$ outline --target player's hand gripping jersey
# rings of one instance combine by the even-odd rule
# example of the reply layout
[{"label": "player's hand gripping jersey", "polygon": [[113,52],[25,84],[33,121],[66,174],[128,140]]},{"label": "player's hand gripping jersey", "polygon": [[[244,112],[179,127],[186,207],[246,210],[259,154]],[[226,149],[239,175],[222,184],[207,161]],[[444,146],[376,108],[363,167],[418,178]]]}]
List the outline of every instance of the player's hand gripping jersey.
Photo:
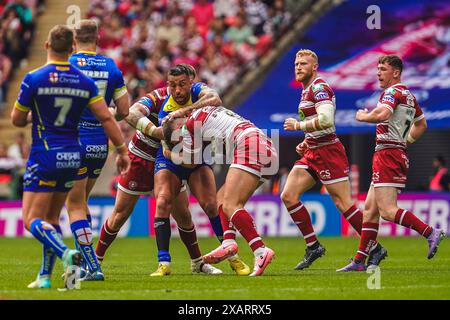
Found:
[{"label": "player's hand gripping jersey", "polygon": [[75,176],[81,164],[82,153],[79,141],[78,126],[81,116],[88,105],[102,99],[94,82],[67,62],[50,62],[44,66],[27,74],[22,83],[18,100],[14,106],[20,110],[25,111],[32,110],[32,143],[30,155],[24,179],[24,190],[33,192],[42,191],[67,191],[71,188]]},{"label": "player's hand gripping jersey", "polygon": [[376,129],[376,151],[373,158],[373,168],[372,182],[375,187],[380,187],[387,186],[400,188],[404,188],[406,184],[409,165],[409,160],[406,153],[406,141],[411,127],[413,123],[424,118],[424,115],[415,97],[404,84],[399,83],[387,89],[381,94],[377,107],[383,107],[388,109],[393,113],[387,121],[377,124]]}]

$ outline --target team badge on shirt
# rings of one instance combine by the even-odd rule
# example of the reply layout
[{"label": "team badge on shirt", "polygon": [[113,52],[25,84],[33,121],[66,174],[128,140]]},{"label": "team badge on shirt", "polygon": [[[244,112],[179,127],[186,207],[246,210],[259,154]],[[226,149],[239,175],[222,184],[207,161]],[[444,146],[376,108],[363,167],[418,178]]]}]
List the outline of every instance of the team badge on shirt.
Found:
[{"label": "team badge on shirt", "polygon": [[49,81],[53,83],[57,83],[59,79],[58,73],[54,72],[50,72],[52,73],[49,73]]},{"label": "team badge on shirt", "polygon": [[86,59],[84,58],[77,58],[77,64],[82,67],[87,65]]}]

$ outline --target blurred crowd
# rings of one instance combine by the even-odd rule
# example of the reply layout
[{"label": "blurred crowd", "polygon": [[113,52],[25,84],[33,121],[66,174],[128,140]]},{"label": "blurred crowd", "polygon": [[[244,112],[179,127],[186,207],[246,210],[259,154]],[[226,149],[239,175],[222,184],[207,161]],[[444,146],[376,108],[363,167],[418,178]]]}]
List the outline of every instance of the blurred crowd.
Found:
[{"label": "blurred crowd", "polygon": [[279,35],[285,31],[293,20],[288,6],[297,6],[299,1],[287,0],[154,0],[92,0],[87,18],[97,19],[100,24],[100,51],[117,61],[124,75],[130,93],[134,99],[158,87],[165,85],[165,76],[171,65],[179,63],[189,63],[197,69],[200,80],[222,93],[244,72],[255,64],[258,58],[268,52]]},{"label": "blurred crowd", "polygon": [[0,108],[5,101],[8,81],[10,79],[12,71],[20,65],[26,63],[26,58],[28,54],[28,50],[33,36],[36,16],[43,10],[44,0],[0,0]]},{"label": "blurred crowd", "polygon": [[23,192],[23,176],[30,150],[30,146],[26,141],[25,136],[23,132],[19,132],[16,137],[15,142],[8,146],[1,142],[0,143],[0,184],[9,185],[9,193],[6,198],[13,199],[21,199]]}]

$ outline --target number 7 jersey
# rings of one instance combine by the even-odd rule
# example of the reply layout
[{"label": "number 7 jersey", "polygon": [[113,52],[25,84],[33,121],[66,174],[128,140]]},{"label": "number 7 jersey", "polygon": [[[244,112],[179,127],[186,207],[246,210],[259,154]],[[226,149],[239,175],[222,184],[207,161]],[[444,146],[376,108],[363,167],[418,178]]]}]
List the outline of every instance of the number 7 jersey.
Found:
[{"label": "number 7 jersey", "polygon": [[94,82],[77,69],[72,66],[66,61],[50,62],[40,68],[30,72],[26,75],[22,83],[18,99],[15,104],[15,108],[25,112],[32,110],[32,149],[36,151],[41,150],[61,149],[65,147],[79,146],[78,127],[80,117],[88,105],[102,99]]},{"label": "number 7 jersey", "polygon": [[383,107],[389,109],[392,113],[391,117],[387,120],[381,123],[378,123],[376,127],[376,151],[388,148],[395,148],[406,149],[406,142],[409,131],[413,123],[424,118],[424,115],[415,97],[404,84],[398,83],[385,90],[381,95],[377,107]]}]

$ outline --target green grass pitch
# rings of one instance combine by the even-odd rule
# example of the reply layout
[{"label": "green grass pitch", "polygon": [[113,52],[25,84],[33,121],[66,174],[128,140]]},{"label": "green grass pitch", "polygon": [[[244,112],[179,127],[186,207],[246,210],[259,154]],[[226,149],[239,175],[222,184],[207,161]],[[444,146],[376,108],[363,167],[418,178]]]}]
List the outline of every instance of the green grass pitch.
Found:
[{"label": "green grass pitch", "polygon": [[[262,277],[239,277],[234,274],[226,261],[217,265],[225,272],[222,276],[192,275],[190,271],[190,263],[187,252],[179,239],[171,239],[172,263],[172,275],[160,278],[155,278],[148,275],[157,268],[155,238],[135,238],[117,239],[108,252],[103,265],[106,280],[102,282],[83,282],[80,289],[61,292],[56,289],[63,287],[61,262],[57,261],[52,280],[53,289],[27,289],[27,284],[34,279],[39,269],[41,247],[35,239],[0,239],[0,299],[160,299],[164,300],[223,299],[270,299],[408,299],[450,299],[450,241],[444,238],[436,256],[431,260],[426,260],[427,244],[423,238],[381,238],[381,242],[388,250],[389,256],[381,265],[381,289],[368,289],[367,284],[369,278],[373,274],[361,273],[336,274],[335,269],[345,266],[357,247],[357,238],[340,238],[322,237],[321,242],[326,246],[327,252],[308,269],[301,271],[292,270],[304,253],[304,241],[299,238],[265,238],[266,244],[275,250],[276,258],[269,266]],[[248,263],[252,264],[252,253],[242,238],[238,239],[241,257]],[[216,247],[218,240],[200,238],[199,242],[204,253]],[[73,242],[69,239],[65,240],[73,248]]]}]

